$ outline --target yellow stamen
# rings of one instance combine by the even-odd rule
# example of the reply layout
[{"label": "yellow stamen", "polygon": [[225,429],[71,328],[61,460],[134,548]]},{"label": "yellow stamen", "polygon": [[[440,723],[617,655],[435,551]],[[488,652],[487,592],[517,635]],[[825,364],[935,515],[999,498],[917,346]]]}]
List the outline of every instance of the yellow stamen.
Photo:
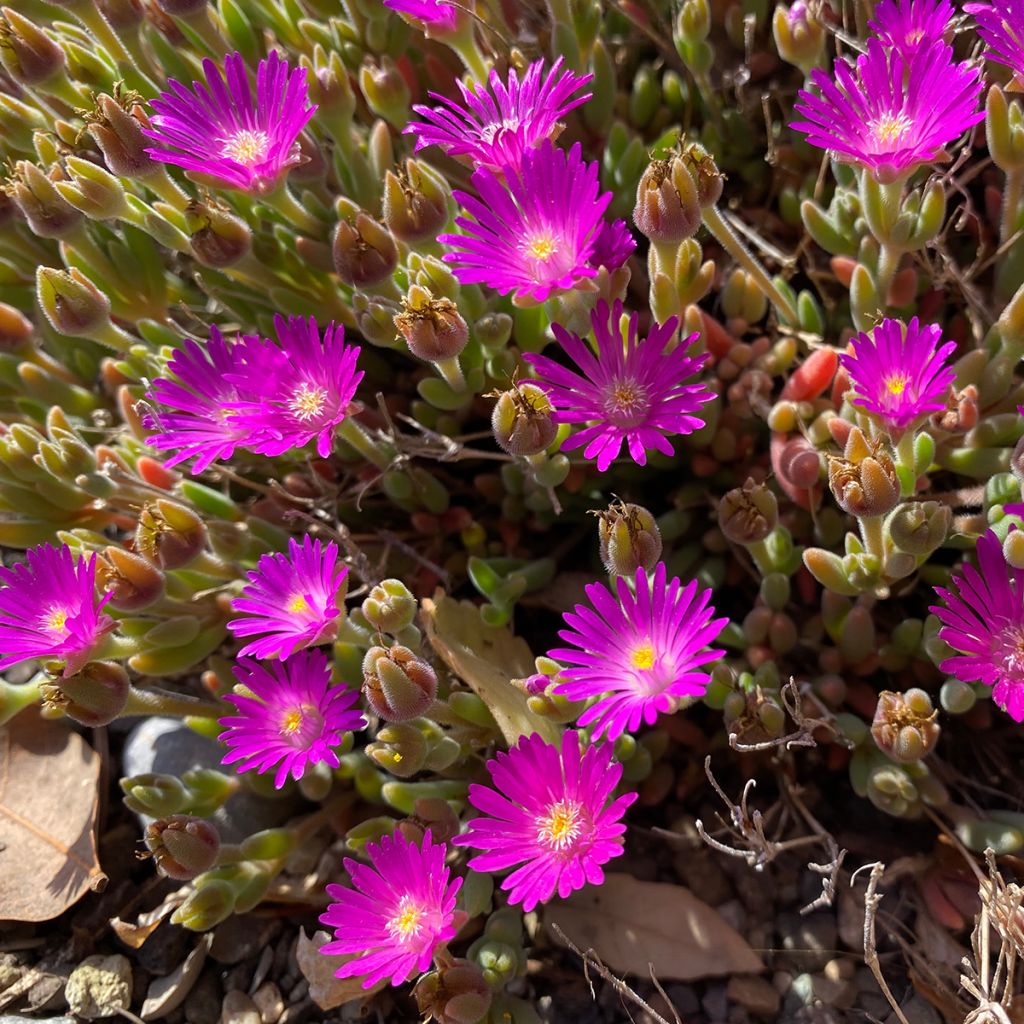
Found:
[{"label": "yellow stamen", "polygon": [[631,657],[631,661],[634,668],[639,669],[646,670],[653,667],[655,658],[653,649],[650,643],[647,643],[635,650]]},{"label": "yellow stamen", "polygon": [[412,903],[407,896],[400,905],[399,911],[389,922],[387,927],[390,934],[399,938],[406,939],[418,932],[424,913],[423,908]]},{"label": "yellow stamen", "polygon": [[261,130],[250,130],[246,129],[238,132],[230,138],[224,141],[222,148],[222,156],[244,165],[252,165],[260,161],[264,158],[269,142],[268,134]]},{"label": "yellow stamen", "polygon": [[305,421],[314,418],[322,412],[327,396],[326,390],[321,387],[316,387],[304,382],[294,393],[289,404],[292,412],[298,420]]},{"label": "yellow stamen", "polygon": [[52,631],[66,631],[67,612],[59,610],[54,610],[49,615],[46,621],[46,628]]},{"label": "yellow stamen", "polygon": [[298,731],[302,724],[303,720],[303,712],[301,708],[292,708],[283,715],[281,723],[280,730],[283,735],[293,735]]},{"label": "yellow stamen", "polygon": [[579,804],[567,801],[560,801],[550,807],[547,816],[538,820],[538,839],[547,845],[560,849],[572,844],[581,832],[581,817]]},{"label": "yellow stamen", "polygon": [[898,373],[886,378],[885,383],[887,389],[893,396],[898,396],[903,394],[909,381],[907,374]]},{"label": "yellow stamen", "polygon": [[896,114],[885,114],[871,122],[870,126],[879,145],[888,146],[899,142],[912,126],[910,118],[904,113]]},{"label": "yellow stamen", "polygon": [[300,595],[295,595],[286,606],[286,611],[294,613],[301,613],[309,610],[309,606],[304,596]]},{"label": "yellow stamen", "polygon": [[527,253],[533,258],[539,260],[547,260],[558,250],[555,241],[551,236],[541,236],[530,241],[526,246]]}]

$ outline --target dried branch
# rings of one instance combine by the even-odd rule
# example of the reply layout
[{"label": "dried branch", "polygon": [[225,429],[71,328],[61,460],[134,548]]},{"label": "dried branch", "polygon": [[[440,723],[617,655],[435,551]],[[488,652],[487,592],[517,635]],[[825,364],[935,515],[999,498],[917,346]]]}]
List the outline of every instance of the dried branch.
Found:
[{"label": "dried branch", "polygon": [[877,887],[885,871],[885,865],[879,862],[870,865],[864,865],[852,874],[850,881],[851,887],[860,872],[870,867],[869,881],[864,896],[865,913],[863,938],[864,948],[864,961],[871,971],[882,993],[889,1003],[901,1024],[909,1024],[907,1017],[893,995],[881,969],[877,951],[875,930],[878,907],[883,895],[877,892]]}]

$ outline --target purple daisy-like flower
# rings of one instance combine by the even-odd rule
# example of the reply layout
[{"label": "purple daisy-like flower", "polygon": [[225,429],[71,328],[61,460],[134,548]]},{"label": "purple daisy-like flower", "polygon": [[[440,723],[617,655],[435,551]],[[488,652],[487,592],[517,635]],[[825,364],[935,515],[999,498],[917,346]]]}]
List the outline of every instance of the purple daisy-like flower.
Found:
[{"label": "purple daisy-like flower", "polygon": [[857,59],[856,68],[841,60],[835,63],[835,81],[819,68],[810,74],[821,95],[802,89],[795,108],[803,118],[790,126],[806,134],[809,143],[832,152],[837,160],[862,166],[882,182],[893,182],[908,175],[919,166],[946,158],[945,146],[984,118],[984,111],[977,109],[982,83],[978,69],[967,63],[952,63],[952,48],[941,41],[922,46],[907,54],[872,37],[868,42],[868,52]]},{"label": "purple daisy-like flower", "polygon": [[250,359],[228,374],[229,381],[236,384],[240,393],[256,397],[229,402],[229,421],[250,440],[244,446],[258,453],[275,456],[294,448],[302,447],[315,439],[318,454],[322,457],[330,455],[335,427],[343,420],[364,372],[355,368],[361,348],[344,344],[344,326],[331,324],[325,329],[322,342],[315,318],[291,317],[287,319],[278,315],[274,319],[277,344],[266,343],[259,358]]},{"label": "purple daisy-like flower", "polygon": [[322,763],[336,769],[340,763],[334,748],[340,745],[345,733],[365,728],[366,722],[357,707],[359,691],[330,685],[331,667],[326,655],[317,650],[300,652],[280,662],[264,663],[248,658],[240,658],[233,671],[242,689],[224,697],[237,708],[238,715],[221,718],[218,723],[226,730],[218,737],[230,749],[221,762],[225,765],[236,765],[239,772],[252,771],[262,775],[274,768],[274,786],[280,790],[289,776],[297,781],[310,766]]},{"label": "purple daisy-like flower", "polygon": [[860,334],[852,340],[853,353],[840,354],[840,361],[849,374],[853,393],[852,401],[879,419],[895,440],[915,421],[926,414],[944,409],[948,393],[955,378],[955,371],[946,363],[957,347],[952,340],[941,344],[942,331],[938,325],[920,325],[916,316],[906,325],[897,320],[887,319],[869,332]]},{"label": "purple daisy-like flower", "polygon": [[67,545],[57,547],[43,544],[27,550],[25,562],[0,569],[0,670],[33,658],[49,658],[65,662],[63,676],[71,676],[79,671],[91,660],[105,636],[116,626],[114,620],[102,611],[111,595],[96,596],[96,554],[74,556]]},{"label": "purple daisy-like flower", "polygon": [[209,341],[204,345],[188,338],[166,367],[173,377],[155,379],[146,394],[154,406],[143,416],[143,425],[154,433],[147,438],[147,443],[161,452],[174,452],[164,463],[169,467],[193,458],[192,474],[202,473],[213,461],[230,459],[237,447],[245,447],[251,432],[238,422],[232,411],[237,404],[256,401],[256,394],[239,386],[239,369],[249,363],[265,367],[269,358],[267,344],[255,336],[240,336],[229,343],[214,325]]},{"label": "purple daisy-like flower", "polygon": [[698,414],[700,407],[715,396],[703,383],[683,384],[700,370],[709,356],[688,357],[685,350],[699,335],[693,334],[668,352],[665,347],[676,334],[678,319],[673,317],[663,325],[655,324],[645,339],[638,340],[638,314],[633,312],[625,340],[621,331],[622,303],[617,301],[612,309],[602,300],[590,315],[598,346],[597,354],[580,338],[554,323],[554,336],[582,373],[565,368],[547,356],[532,354],[526,356],[554,406],[558,423],[591,423],[562,443],[563,451],[583,447],[585,458],[596,458],[599,471],[605,471],[619,454],[624,440],[634,461],[645,466],[648,448],[670,455],[675,451],[665,435],[691,433],[705,424]]},{"label": "purple daisy-like flower", "polygon": [[1024,721],[1024,572],[1006,563],[1000,540],[991,529],[977,540],[978,569],[966,563],[952,579],[950,588],[934,587],[944,604],[929,608],[943,624],[937,635],[959,653],[943,662],[939,668],[964,682],[980,682],[993,688],[992,700],[1018,722]]},{"label": "purple daisy-like flower", "polygon": [[471,176],[479,198],[456,190],[455,197],[474,219],[459,216],[455,221],[465,234],[439,236],[439,241],[455,250],[443,255],[459,282],[485,284],[503,295],[514,292],[514,300],[545,301],[553,292],[571,288],[582,279],[595,277],[597,272],[590,262],[603,225],[603,216],[613,193],[600,193],[597,163],[584,163],[578,143],[567,153],[547,140],[523,153],[521,165],[503,178],[483,168]]},{"label": "purple daisy-like flower", "polygon": [[610,222],[604,222],[595,240],[593,249],[589,261],[592,267],[604,267],[609,270],[614,270],[624,265],[636,248],[636,242],[626,222],[620,218]]},{"label": "purple daisy-like flower", "polygon": [[366,976],[362,987],[369,988],[386,977],[394,986],[430,969],[435,949],[455,936],[465,916],[454,909],[462,878],[449,881],[450,870],[445,864],[448,849],[444,843],[434,843],[428,829],[419,844],[408,840],[399,831],[365,847],[370,866],[346,858],[344,864],[353,886],[327,885],[327,894],[333,901],[319,921],[334,931],[334,940],[319,947],[324,955],[355,954],[335,973],[338,978]]},{"label": "purple daisy-like flower", "polygon": [[383,0],[384,6],[419,23],[427,30],[433,32],[450,32],[457,29],[459,10],[446,0]]},{"label": "purple daisy-like flower", "polygon": [[642,723],[653,724],[659,714],[674,712],[682,698],[703,695],[711,678],[699,667],[722,656],[724,650],[707,648],[728,622],[727,618],[712,619],[711,589],[699,590],[695,580],[683,586],[677,577],[667,582],[666,564],[658,562],[652,581],[641,568],[635,575],[635,595],[623,577],[615,580],[617,595],[597,581],[584,589],[592,607],[581,604],[563,616],[570,629],[559,631],[559,638],[573,646],[550,650],[549,656],[566,664],[554,692],[575,701],[600,698],[579,717],[579,726],[596,724],[595,737],[606,736],[613,741],[624,732],[635,732]]},{"label": "purple daisy-like flower", "polygon": [[876,7],[873,19],[869,21],[868,26],[886,46],[898,48],[904,53],[909,53],[918,48],[943,39],[954,13],[950,0],[884,0]]},{"label": "purple daisy-like flower", "polygon": [[1024,82],[1024,7],[1016,0],[990,0],[984,3],[967,3],[963,9],[975,18],[978,33],[987,46],[986,56],[991,60],[1009,67],[1019,82]]},{"label": "purple daisy-like flower", "polygon": [[486,764],[495,788],[474,784],[469,788],[469,802],[486,816],[469,820],[467,832],[454,840],[454,844],[484,850],[469,861],[469,868],[483,872],[501,872],[515,867],[500,886],[509,893],[509,904],[521,904],[525,913],[556,894],[563,899],[587,884],[601,884],[605,878],[601,865],[622,854],[625,825],[620,819],[638,794],[631,792],[612,800],[612,794],[622,775],[622,765],[613,761],[611,744],[592,745],[581,755],[578,731],[565,732],[560,748],[549,744],[536,734],[524,737],[506,753],[500,752]]},{"label": "purple daisy-like flower", "polygon": [[452,156],[466,156],[474,165],[498,171],[519,165],[524,152],[551,137],[561,118],[588,99],[591,94],[573,95],[592,80],[592,75],[579,75],[563,68],[563,59],[559,57],[545,76],[543,59],[532,63],[520,80],[514,67],[509,71],[507,85],[493,69],[489,76],[489,90],[475,82],[468,86],[457,80],[464,104],[435,93],[429,94],[440,106],[413,105],[413,110],[425,120],[410,123],[403,131],[416,134],[416,150],[436,144]]},{"label": "purple daisy-like flower", "polygon": [[237,637],[258,637],[241,648],[239,654],[263,658],[286,658],[299,650],[334,640],[343,607],[343,585],[348,569],[338,564],[338,547],[334,541],[324,545],[306,535],[301,544],[291,537],[287,554],[278,552],[261,556],[256,569],[247,573],[249,582],[232,604],[233,610],[249,614],[228,622],[228,628]]},{"label": "purple daisy-like flower", "polygon": [[203,60],[206,84],[194,80],[191,90],[175,79],[168,81],[168,90],[152,101],[151,127],[143,132],[158,145],[146,150],[153,158],[215,179],[225,186],[251,192],[268,191],[289,168],[302,161],[297,138],[317,108],[308,101],[305,68],[292,68],[275,50],[258,64],[255,100],[250,85],[244,57],[238,52],[225,56],[223,73],[211,59]]}]

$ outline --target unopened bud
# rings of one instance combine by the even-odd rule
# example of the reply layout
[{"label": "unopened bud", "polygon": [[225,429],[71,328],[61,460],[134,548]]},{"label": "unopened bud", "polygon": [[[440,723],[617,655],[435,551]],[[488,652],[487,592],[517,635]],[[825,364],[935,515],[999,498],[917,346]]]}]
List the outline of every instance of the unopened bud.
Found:
[{"label": "unopened bud", "polygon": [[638,569],[650,572],[660,558],[663,546],[660,533],[653,515],[642,506],[616,501],[605,510],[598,512],[598,523],[600,555],[606,570],[613,575],[633,577]]},{"label": "unopened bud", "polygon": [[684,0],[677,17],[677,28],[680,36],[689,43],[697,43],[706,40],[710,31],[710,16],[709,0]]},{"label": "unopened bud", "polygon": [[6,187],[6,191],[21,211],[33,233],[41,238],[58,239],[66,236],[82,221],[82,214],[66,201],[57,190],[53,181],[36,165],[24,160],[15,164],[13,173]]},{"label": "unopened bud", "polygon": [[398,827],[409,841],[419,842],[428,829],[431,833],[434,841],[440,843],[448,842],[460,833],[460,825],[459,818],[448,801],[438,797],[424,797],[416,800],[410,817],[399,823]]},{"label": "unopened bud", "polygon": [[33,328],[31,322],[16,308],[5,303],[0,303],[0,352],[17,352],[27,347],[32,334]]},{"label": "unopened bud", "polygon": [[185,220],[192,250],[198,261],[205,266],[217,269],[232,266],[243,258],[252,249],[252,232],[245,222],[214,203],[201,203],[193,200],[185,210]]},{"label": "unopened bud", "polygon": [[724,535],[732,542],[745,545],[763,541],[772,531],[778,523],[778,506],[776,497],[766,485],[757,483],[749,477],[742,487],[731,490],[724,495],[718,506],[718,525]]},{"label": "unopened bud", "polygon": [[856,517],[875,517],[885,515],[895,507],[900,497],[900,485],[893,460],[880,441],[867,442],[859,428],[854,428],[849,435],[843,457],[829,457],[829,485],[838,505],[847,513]]},{"label": "unopened bud", "polygon": [[97,8],[113,29],[118,32],[134,28],[142,23],[145,13],[140,0],[95,0]]},{"label": "unopened bud", "polygon": [[456,959],[423,976],[412,991],[420,1012],[426,1020],[432,1019],[441,1024],[476,1024],[486,1016],[492,1000],[492,993],[481,969],[477,964],[465,959]]},{"label": "unopened bud", "polygon": [[111,607],[124,611],[133,611],[147,607],[163,596],[165,589],[165,578],[162,572],[148,560],[119,546],[110,545],[97,557],[97,582],[101,589],[110,595]]},{"label": "unopened bud", "polygon": [[65,67],[66,59],[63,49],[41,28],[9,7],[0,8],[0,64],[18,84],[32,86],[42,84],[53,78]]},{"label": "unopened bud", "polygon": [[895,510],[888,524],[888,531],[893,543],[899,550],[918,557],[928,555],[946,540],[952,521],[952,509],[947,505],[933,501],[920,502],[907,502]]},{"label": "unopened bud", "polygon": [[676,157],[670,161],[654,160],[642,175],[638,186],[633,218],[638,229],[654,243],[677,244],[695,235],[702,222],[696,184],[682,160]]},{"label": "unopened bud", "polygon": [[73,207],[92,220],[109,220],[121,217],[127,212],[125,191],[119,180],[105,169],[90,161],[69,155],[63,163],[71,176],[71,181],[55,181],[55,188]]},{"label": "unopened bud", "polygon": [[189,793],[184,784],[175,777],[167,774],[146,773],[135,776],[122,778],[119,783],[124,795],[124,804],[135,813],[157,816],[175,814],[187,805]]},{"label": "unopened bud", "polygon": [[206,931],[227,919],[235,910],[236,901],[235,890],[228,881],[214,878],[201,888],[190,893],[183,904],[171,915],[171,922],[194,931]]},{"label": "unopened bud", "polygon": [[95,101],[95,108],[86,118],[89,130],[102,154],[108,169],[117,176],[131,178],[144,178],[158,172],[162,166],[146,153],[146,148],[152,146],[151,142],[142,132],[145,116],[132,93],[118,99],[106,94],[100,94]]},{"label": "unopened bud", "polygon": [[404,126],[408,118],[411,95],[409,86],[401,72],[390,57],[383,56],[379,65],[367,62],[359,69],[359,80],[360,88],[370,109],[374,114],[400,129]]},{"label": "unopened bud", "polygon": [[496,443],[509,454],[517,456],[536,455],[543,451],[554,441],[558,428],[554,418],[553,406],[546,392],[540,386],[527,382],[516,384],[509,390],[500,394],[492,412],[492,427]]},{"label": "unopened bud", "polygon": [[442,177],[429,169],[425,164],[411,159],[406,162],[404,173],[395,174],[389,171],[385,177],[383,197],[383,221],[394,237],[411,244],[434,240],[449,219],[450,190]]},{"label": "unopened bud", "polygon": [[932,752],[938,740],[941,731],[937,721],[937,713],[928,694],[921,689],[913,688],[903,693],[884,691],[880,693],[871,729],[871,734],[880,750],[899,763],[906,764],[917,762]]},{"label": "unopened bud", "polygon": [[57,333],[72,337],[89,337],[110,323],[110,299],[76,268],[66,271],[48,267],[39,267],[36,274],[37,296],[40,307]]},{"label": "unopened bud", "polygon": [[824,51],[826,38],[824,26],[810,11],[805,0],[796,0],[789,9],[782,5],[776,8],[773,18],[773,32],[777,50],[784,60],[807,72],[818,63]]},{"label": "unopened bud", "polygon": [[721,197],[724,186],[724,178],[711,154],[698,143],[689,143],[683,150],[680,158],[696,187],[698,204],[702,210],[715,205]]},{"label": "unopened bud", "polygon": [[186,566],[198,556],[205,546],[207,534],[206,527],[200,518],[188,508],[166,499],[159,499],[145,505],[139,515],[135,536],[136,550],[164,569],[177,569]]},{"label": "unopened bud", "polygon": [[411,353],[422,360],[435,363],[444,360],[456,358],[464,349],[468,341],[468,328],[455,303],[448,298],[434,298],[424,288],[413,286],[408,297],[403,300],[403,311],[394,318],[395,327],[406,342]]},{"label": "unopened bud", "polygon": [[418,603],[405,584],[396,579],[386,579],[372,588],[369,594],[363,601],[361,609],[368,622],[378,631],[393,634],[398,633],[413,623],[418,607]]},{"label": "unopened bud", "polygon": [[172,815],[153,822],[146,827],[144,841],[153,857],[157,870],[166,877],[181,881],[189,881],[213,867],[220,849],[220,838],[217,829],[208,821],[189,815]]},{"label": "unopened bud", "polygon": [[356,213],[354,225],[346,220],[339,221],[332,242],[332,254],[336,272],[343,282],[356,288],[371,287],[381,283],[391,276],[398,264],[398,252],[394,240],[388,231],[365,212]]},{"label": "unopened bud", "polygon": [[113,662],[90,662],[80,671],[70,676],[57,678],[42,684],[40,690],[45,705],[59,710],[73,720],[88,727],[96,728],[107,725],[122,713],[127,703],[130,690],[129,678],[124,668]]},{"label": "unopened bud", "polygon": [[391,722],[404,722],[419,716],[431,706],[436,696],[438,685],[437,677],[432,667],[406,647],[395,645],[389,649],[377,646],[370,648],[363,661],[363,692],[369,704],[382,719]]}]

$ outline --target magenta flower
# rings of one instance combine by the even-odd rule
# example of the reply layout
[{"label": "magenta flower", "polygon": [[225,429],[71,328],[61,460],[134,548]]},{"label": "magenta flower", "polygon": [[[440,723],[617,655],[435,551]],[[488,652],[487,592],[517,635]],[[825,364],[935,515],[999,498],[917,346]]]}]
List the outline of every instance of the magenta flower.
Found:
[{"label": "magenta flower", "polygon": [[258,358],[251,358],[227,375],[249,399],[229,402],[228,420],[248,439],[245,448],[272,457],[315,440],[318,454],[326,458],[331,452],[335,427],[343,420],[363,373],[355,368],[361,348],[344,344],[344,326],[331,324],[325,329],[322,343],[315,318],[291,317],[287,319],[279,315],[274,318],[277,345],[265,344]]},{"label": "magenta flower", "polygon": [[978,569],[966,564],[953,576],[950,589],[934,587],[944,604],[929,607],[943,624],[937,635],[959,653],[943,662],[939,668],[964,682],[977,682],[993,687],[992,700],[1018,723],[1024,721],[1024,571],[1010,566],[1004,558],[1001,542],[991,529],[977,540]]},{"label": "magenta flower", "polygon": [[595,268],[604,267],[610,270],[615,270],[625,264],[636,248],[636,242],[624,219],[617,219],[611,222],[603,222],[601,228],[596,237],[589,261],[590,265]]},{"label": "magenta flower", "polygon": [[525,357],[537,373],[537,383],[545,388],[554,406],[558,423],[590,423],[561,444],[564,451],[584,447],[585,458],[596,458],[599,471],[605,471],[618,456],[624,440],[635,463],[645,466],[648,448],[670,455],[675,451],[665,435],[690,433],[705,425],[697,413],[714,395],[703,383],[683,384],[700,370],[709,356],[689,357],[685,349],[699,337],[694,333],[670,351],[664,349],[675,336],[678,320],[674,317],[662,325],[655,325],[645,339],[638,340],[638,313],[632,313],[625,341],[621,329],[622,303],[617,301],[611,311],[603,300],[590,315],[598,346],[597,354],[580,338],[554,323],[554,336],[582,373],[568,369],[546,356],[530,354]]},{"label": "magenta flower", "polygon": [[159,451],[175,453],[164,461],[170,467],[194,457],[192,474],[202,473],[213,461],[230,459],[237,447],[245,447],[251,433],[238,422],[232,411],[235,404],[256,401],[256,393],[239,387],[237,374],[248,362],[263,366],[268,358],[267,344],[255,336],[240,336],[231,342],[226,341],[216,326],[211,326],[211,338],[204,346],[188,338],[166,367],[174,378],[157,378],[147,392],[147,399],[164,409],[152,408],[143,416],[144,427],[155,432],[146,439],[148,444]]},{"label": "magenta flower", "polygon": [[1024,7],[1016,0],[989,0],[983,3],[967,3],[963,9],[975,18],[978,33],[987,46],[986,55],[989,59],[1009,67],[1018,81],[1024,82]]},{"label": "magenta flower", "polygon": [[456,895],[463,881],[459,877],[449,882],[450,870],[445,864],[447,845],[433,843],[429,829],[419,844],[408,841],[399,831],[365,847],[370,867],[346,858],[344,864],[353,886],[327,885],[332,902],[319,921],[334,931],[335,939],[319,948],[324,955],[356,954],[335,973],[338,978],[366,976],[362,987],[369,988],[386,977],[395,986],[430,968],[436,948],[454,938],[465,917],[455,910]]},{"label": "magenta flower", "polygon": [[601,866],[623,853],[624,811],[638,796],[631,792],[612,800],[612,794],[622,775],[622,765],[613,760],[611,743],[591,746],[581,755],[578,731],[565,732],[560,748],[546,743],[537,733],[523,738],[506,753],[500,752],[486,764],[495,788],[474,784],[469,789],[469,802],[486,816],[469,820],[467,832],[454,840],[454,844],[486,851],[469,860],[471,870],[497,873],[515,867],[500,886],[509,893],[509,904],[522,904],[524,913],[551,899],[556,892],[562,899],[589,883],[601,884],[605,878]]},{"label": "magenta flower", "polygon": [[444,255],[459,282],[485,284],[503,295],[513,292],[514,301],[544,302],[552,292],[571,288],[582,279],[595,277],[597,272],[590,262],[603,226],[602,216],[612,197],[612,192],[600,193],[597,163],[584,163],[578,143],[567,153],[546,140],[539,146],[525,150],[519,168],[507,171],[507,181],[483,168],[471,176],[479,198],[457,191],[453,195],[475,219],[459,216],[455,221],[465,234],[439,236],[439,241],[455,250]]},{"label": "magenta flower", "polygon": [[417,135],[415,150],[437,144],[450,155],[467,157],[476,166],[498,171],[519,166],[524,152],[551,137],[561,119],[570,111],[590,98],[590,93],[572,96],[593,79],[591,74],[582,76],[564,68],[560,56],[544,77],[542,59],[531,64],[520,82],[515,68],[510,69],[506,85],[494,69],[489,74],[490,91],[476,82],[467,87],[461,80],[455,81],[462,95],[463,105],[435,92],[429,95],[441,104],[434,108],[415,104],[412,109],[425,120],[411,123],[403,130]]},{"label": "magenta flower", "polygon": [[873,19],[868,22],[869,27],[887,46],[896,48],[906,54],[918,48],[943,39],[954,13],[950,0],[881,0],[875,10]]},{"label": "magenta flower", "polygon": [[212,60],[203,60],[206,84],[194,80],[192,89],[171,78],[166,92],[153,101],[152,128],[143,130],[157,145],[146,150],[155,159],[216,179],[221,185],[251,192],[266,192],[273,188],[288,169],[301,161],[297,138],[317,108],[308,101],[305,68],[292,68],[275,50],[258,64],[255,101],[244,60],[238,52],[226,56],[224,62],[226,77]]},{"label": "magenta flower", "polygon": [[335,638],[344,600],[343,583],[348,571],[347,567],[338,565],[338,547],[334,541],[324,545],[306,535],[301,545],[293,538],[289,539],[288,555],[278,552],[261,556],[256,569],[247,573],[249,582],[231,604],[235,611],[250,614],[228,622],[228,629],[238,637],[257,636],[239,651],[239,655],[251,655],[257,658],[287,658],[299,650],[331,641]]},{"label": "magenta flower", "polygon": [[33,658],[46,658],[64,661],[64,677],[78,673],[95,655],[103,639],[115,626],[114,619],[101,612],[111,595],[96,598],[96,554],[74,556],[67,545],[56,547],[44,544],[26,550],[26,560],[11,567],[0,567],[0,670]]},{"label": "magenta flower", "polygon": [[[458,26],[459,9],[445,0],[383,0],[384,6],[420,23],[430,33],[446,33],[454,31]],[[462,6],[468,6],[473,0],[469,0]]]},{"label": "magenta flower", "polygon": [[575,701],[600,698],[579,717],[579,726],[596,724],[595,737],[606,736],[613,741],[624,732],[635,732],[642,723],[653,724],[659,714],[675,712],[682,698],[703,695],[711,677],[699,667],[720,657],[725,651],[707,648],[727,623],[727,618],[712,619],[711,589],[698,590],[696,580],[683,586],[677,577],[666,583],[666,565],[659,561],[651,581],[641,568],[635,575],[635,596],[625,579],[618,577],[615,582],[618,598],[598,581],[584,588],[592,608],[581,604],[563,617],[570,629],[559,631],[559,637],[571,647],[553,649],[548,656],[571,666],[563,669],[554,692]]},{"label": "magenta flower", "polygon": [[318,650],[300,652],[282,661],[267,664],[248,658],[240,658],[233,671],[242,689],[227,695],[225,699],[234,705],[239,714],[218,720],[225,730],[218,737],[230,749],[221,762],[225,765],[238,764],[237,772],[254,771],[261,775],[275,768],[274,784],[279,790],[289,777],[298,781],[309,767],[322,763],[336,769],[340,763],[334,749],[340,745],[345,733],[365,728],[366,722],[357,707],[359,691],[330,685],[331,667],[326,656]]},{"label": "magenta flower", "polygon": [[916,316],[906,325],[897,320],[887,319],[869,332],[859,334],[852,342],[853,353],[840,355],[840,361],[849,374],[853,393],[852,402],[878,418],[893,438],[897,439],[912,423],[929,413],[943,410],[956,372],[946,364],[957,346],[951,341],[940,344],[942,330],[936,325],[920,325]]},{"label": "magenta flower", "polygon": [[894,182],[907,176],[919,166],[948,158],[944,147],[985,117],[977,105],[982,85],[979,70],[967,63],[953,64],[951,46],[938,41],[907,54],[873,38],[868,41],[868,53],[859,57],[855,68],[840,59],[835,65],[836,82],[820,69],[812,69],[811,78],[821,95],[802,90],[795,108],[803,118],[790,126],[806,134],[808,142],[831,152],[837,160],[862,166],[881,182]]}]

